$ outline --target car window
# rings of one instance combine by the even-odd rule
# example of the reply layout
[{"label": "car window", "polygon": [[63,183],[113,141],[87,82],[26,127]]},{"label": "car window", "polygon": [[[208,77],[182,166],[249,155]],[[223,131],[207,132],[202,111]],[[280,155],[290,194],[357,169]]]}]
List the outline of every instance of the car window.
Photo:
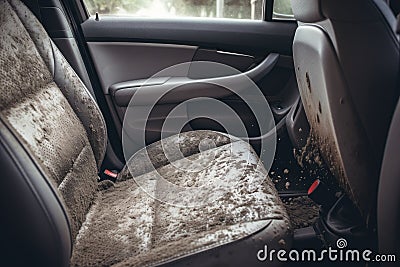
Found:
[{"label": "car window", "polygon": [[90,14],[93,15],[97,12],[101,15],[128,16],[141,17],[150,17],[154,18],[165,17],[189,17],[212,18],[248,19],[255,20],[262,20],[263,0],[83,0]]},{"label": "car window", "polygon": [[273,15],[273,19],[289,19],[293,20],[294,19],[293,12],[291,6],[291,1],[289,0],[274,0]]}]

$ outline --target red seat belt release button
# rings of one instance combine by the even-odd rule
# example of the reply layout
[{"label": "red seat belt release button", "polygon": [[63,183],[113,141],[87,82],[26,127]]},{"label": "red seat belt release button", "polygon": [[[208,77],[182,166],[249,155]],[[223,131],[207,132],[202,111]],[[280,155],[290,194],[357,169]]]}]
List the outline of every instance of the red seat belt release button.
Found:
[{"label": "red seat belt release button", "polygon": [[112,178],[116,179],[118,175],[118,173],[113,172],[107,169],[105,169],[104,172],[104,174]]},{"label": "red seat belt release button", "polygon": [[309,188],[308,191],[308,196],[315,202],[320,205],[321,205],[324,210],[328,210],[336,203],[337,199],[335,195],[322,181],[317,179],[313,183]]},{"label": "red seat belt release button", "polygon": [[118,172],[116,171],[111,171],[107,169],[105,169],[104,172],[99,174],[99,182],[106,180],[109,180],[113,182],[116,182],[118,176]]}]

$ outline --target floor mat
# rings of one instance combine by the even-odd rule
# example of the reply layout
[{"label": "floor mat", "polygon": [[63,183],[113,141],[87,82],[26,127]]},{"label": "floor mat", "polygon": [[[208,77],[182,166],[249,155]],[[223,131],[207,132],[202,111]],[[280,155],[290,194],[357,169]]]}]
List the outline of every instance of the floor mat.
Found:
[{"label": "floor mat", "polygon": [[296,229],[302,228],[310,226],[315,222],[319,215],[319,211],[320,207],[307,196],[299,196],[301,197],[287,198],[283,198],[282,200],[286,208],[292,224],[293,228]]}]

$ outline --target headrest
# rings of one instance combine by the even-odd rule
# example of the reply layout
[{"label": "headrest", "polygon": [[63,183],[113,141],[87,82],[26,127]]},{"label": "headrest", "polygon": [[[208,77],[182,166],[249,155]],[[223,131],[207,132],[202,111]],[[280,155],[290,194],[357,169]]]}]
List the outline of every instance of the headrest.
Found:
[{"label": "headrest", "polygon": [[327,19],[345,22],[367,22],[385,20],[391,25],[394,25],[395,21],[393,14],[384,0],[291,0],[292,8],[295,17],[299,22],[310,23],[315,23]]},{"label": "headrest", "polygon": [[292,9],[295,17],[297,21],[309,23],[318,22],[324,20],[325,18],[322,12],[321,4],[321,0],[291,0]]}]

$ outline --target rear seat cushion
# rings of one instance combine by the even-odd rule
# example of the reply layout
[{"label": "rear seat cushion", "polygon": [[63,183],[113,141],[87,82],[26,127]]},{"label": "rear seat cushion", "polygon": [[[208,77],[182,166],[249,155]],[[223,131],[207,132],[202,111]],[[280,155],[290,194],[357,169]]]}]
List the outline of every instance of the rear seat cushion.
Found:
[{"label": "rear seat cushion", "polygon": [[[291,230],[288,217],[280,199],[263,165],[255,153],[247,143],[234,138],[232,143],[228,135],[207,131],[197,131],[170,137],[164,140],[165,146],[176,145],[185,145],[187,158],[176,159],[173,164],[160,164],[165,161],[152,159],[157,168],[147,173],[140,163],[144,160],[136,160],[145,152],[145,148],[133,156],[129,163],[136,165],[131,169],[138,169],[137,176],[132,179],[125,180],[106,190],[100,191],[96,203],[92,208],[78,236],[73,255],[72,264],[78,266],[96,266],[101,264],[123,266],[151,266],[183,258],[208,249],[216,248],[220,255],[234,250],[235,242],[258,232],[262,232],[258,240],[252,240],[249,245],[242,248],[239,254],[243,264],[257,260],[256,254],[266,243],[271,247],[284,248],[290,244]],[[166,204],[150,196],[151,195],[162,198],[165,190],[159,176],[179,186],[192,187],[211,184],[216,177],[211,174],[216,174],[227,182],[233,177],[237,177],[237,184],[226,194],[205,206],[185,207]],[[191,161],[208,158],[214,156],[211,166],[197,172],[185,171],[190,169]],[[217,141],[218,147],[200,152],[195,151],[204,135],[210,137]],[[188,206],[199,197],[212,197],[218,187],[209,187],[209,196],[195,196],[186,200]],[[161,141],[150,145],[148,152],[161,147]],[[143,182],[146,186],[146,192],[137,185]],[[236,152],[233,156],[230,151]]]},{"label": "rear seat cushion", "polygon": [[[211,144],[211,146],[218,147],[239,140],[238,138],[222,133],[211,131],[200,130],[198,131],[193,131],[181,133],[179,135],[175,135],[165,139],[161,142],[156,142],[137,152],[131,157],[119,175],[118,181],[121,181],[129,179],[133,176],[137,176],[159,168],[177,160],[200,152],[201,147],[203,151],[211,148],[206,145]],[[179,147],[179,151],[173,151],[175,147]],[[165,151],[170,151],[167,158]]]}]

